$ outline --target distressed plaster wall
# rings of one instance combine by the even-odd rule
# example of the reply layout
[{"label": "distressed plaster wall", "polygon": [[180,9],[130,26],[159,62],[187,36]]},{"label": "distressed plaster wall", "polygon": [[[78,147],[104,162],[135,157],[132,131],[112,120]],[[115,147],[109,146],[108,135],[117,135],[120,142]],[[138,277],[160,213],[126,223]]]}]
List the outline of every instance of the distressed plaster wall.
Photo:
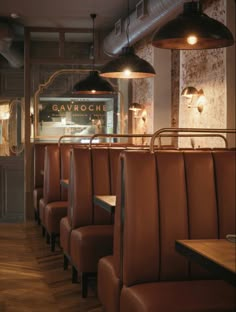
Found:
[{"label": "distressed plaster wall", "polygon": [[[180,93],[183,88],[187,86],[193,86],[198,89],[203,89],[206,98],[206,102],[203,106],[203,111],[199,113],[198,109],[193,107],[188,108],[189,101],[180,96],[179,105],[179,126],[187,128],[227,128],[226,119],[227,108],[226,97],[226,52],[224,48],[220,49],[201,50],[183,51],[180,52]],[[225,24],[226,22],[225,0],[209,0],[205,2],[204,12],[208,15],[220,21]],[[195,138],[194,141],[195,145],[200,147],[209,146],[224,146],[223,141],[218,138],[209,139],[205,138]],[[182,139],[179,141],[181,146],[190,144],[190,139]],[[197,98],[189,105],[196,106]]]},{"label": "distressed plaster wall", "polygon": [[[132,98],[133,102],[140,103],[143,107],[142,111],[132,112],[133,118],[133,124],[132,122],[133,127],[132,132],[135,133],[143,133],[141,134],[153,133],[153,122],[152,124],[153,116],[153,78],[147,78],[143,79],[136,79],[132,80]],[[151,64],[153,64],[153,46],[146,40],[141,41],[136,45],[135,50],[138,56],[146,60]],[[139,144],[140,139],[137,139],[137,140]],[[148,139],[143,141],[148,142]]]},{"label": "distressed plaster wall", "polygon": [[[226,128],[230,125],[227,124],[227,93],[226,54],[229,50],[223,49],[198,50],[186,51],[172,51],[171,56],[171,122],[169,126],[173,127],[198,128]],[[132,100],[143,105],[144,109],[134,114],[133,115],[132,133],[151,133],[158,129],[153,129],[154,111],[154,87],[155,89],[154,79],[150,78],[148,79],[137,79],[132,81],[133,90],[132,95]],[[188,109],[188,102],[180,95],[183,88],[191,85],[199,89],[203,89],[206,101],[201,113],[194,107]],[[233,0],[205,0],[203,3],[203,9],[205,13],[211,17],[216,19],[225,24],[227,17],[226,7],[227,1]],[[203,147],[207,146],[214,147],[220,147],[224,146],[224,140],[217,138],[194,138],[194,140],[183,138],[179,140],[179,146],[189,146],[193,145]],[[137,54],[152,64],[155,64],[155,50],[150,42],[150,38],[146,38],[135,45],[135,49]],[[234,66],[228,66],[230,70],[235,71]],[[191,104],[196,106],[196,98]],[[158,107],[155,111],[155,116],[159,111]],[[155,68],[158,76],[158,68]],[[176,144],[175,139],[172,144]]]}]

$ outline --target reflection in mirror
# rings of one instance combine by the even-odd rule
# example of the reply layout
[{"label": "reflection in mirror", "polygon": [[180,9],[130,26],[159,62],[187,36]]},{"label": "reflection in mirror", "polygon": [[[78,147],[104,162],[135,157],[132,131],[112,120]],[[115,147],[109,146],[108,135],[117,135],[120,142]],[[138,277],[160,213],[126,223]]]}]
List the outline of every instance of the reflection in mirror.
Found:
[{"label": "reflection in mirror", "polygon": [[10,113],[9,110],[9,103],[7,100],[3,100],[0,104],[0,156],[9,156],[9,152],[8,135],[8,122]]},{"label": "reflection in mirror", "polygon": [[0,104],[0,156],[15,156],[19,155],[23,152],[24,146],[24,127],[23,129],[24,119],[22,100],[18,99],[14,99],[12,100],[2,100]]},{"label": "reflection in mirror", "polygon": [[23,152],[24,148],[24,115],[23,104],[21,99],[15,99],[10,102],[10,111],[8,123],[8,138],[10,155],[19,155]]},{"label": "reflection in mirror", "polygon": [[[34,110],[32,114],[34,125],[34,138],[41,140],[58,140],[61,135],[92,135],[98,133],[115,133],[117,128],[117,93],[106,95],[92,95],[76,96],[72,94],[72,88],[74,85],[74,80],[72,86],[68,85],[68,90],[64,95],[60,94],[56,95],[54,90],[52,84],[57,77],[63,74],[69,75],[73,78],[73,74],[79,74],[81,79],[89,72],[88,70],[68,69],[62,69],[53,73],[44,84],[40,84],[38,89],[34,95]],[[52,87],[51,91],[48,87]]]}]

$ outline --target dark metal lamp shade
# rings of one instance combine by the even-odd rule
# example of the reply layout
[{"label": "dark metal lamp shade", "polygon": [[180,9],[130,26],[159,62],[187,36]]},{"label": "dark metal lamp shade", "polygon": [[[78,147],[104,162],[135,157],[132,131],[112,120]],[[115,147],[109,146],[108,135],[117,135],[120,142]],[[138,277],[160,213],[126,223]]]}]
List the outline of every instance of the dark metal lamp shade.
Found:
[{"label": "dark metal lamp shade", "polygon": [[184,3],[184,12],[160,28],[154,35],[152,41],[152,45],[159,48],[188,50],[193,49],[209,49],[226,47],[234,44],[234,39],[232,34],[226,26],[220,22],[208,16],[202,12],[202,8],[200,2],[188,2]]},{"label": "dark metal lamp shade", "polygon": [[114,89],[112,85],[107,81],[99,76],[98,72],[96,71],[91,71],[88,77],[76,83],[73,89],[73,94],[78,94],[76,95],[83,94],[110,94],[114,93]]},{"label": "dark metal lamp shade", "polygon": [[118,58],[112,60],[105,65],[100,72],[100,76],[110,78],[124,78],[128,79],[141,78],[149,78],[155,76],[155,71],[151,64],[146,61],[147,60],[142,59],[135,54],[132,47],[124,47],[121,54]]}]

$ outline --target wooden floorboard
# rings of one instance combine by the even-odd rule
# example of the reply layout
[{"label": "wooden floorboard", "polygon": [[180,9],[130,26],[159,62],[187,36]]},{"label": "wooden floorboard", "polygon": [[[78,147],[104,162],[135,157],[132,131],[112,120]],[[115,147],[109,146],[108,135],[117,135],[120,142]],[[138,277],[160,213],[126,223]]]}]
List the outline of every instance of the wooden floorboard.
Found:
[{"label": "wooden floorboard", "polygon": [[88,296],[86,299],[81,298],[81,291],[80,284],[71,284],[71,269],[63,271],[63,254],[58,246],[53,254],[41,234],[41,228],[33,222],[24,224],[0,224],[0,312],[84,312],[103,312],[96,296],[96,281],[91,279]]}]

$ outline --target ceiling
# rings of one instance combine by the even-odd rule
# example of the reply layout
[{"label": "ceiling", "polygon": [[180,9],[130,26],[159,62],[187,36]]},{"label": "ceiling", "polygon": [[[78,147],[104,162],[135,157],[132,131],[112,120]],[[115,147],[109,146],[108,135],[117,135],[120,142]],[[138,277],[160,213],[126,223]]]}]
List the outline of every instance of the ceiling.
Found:
[{"label": "ceiling", "polygon": [[12,13],[16,14],[20,17],[14,20],[26,26],[72,28],[91,28],[92,24],[90,14],[93,13],[97,14],[95,25],[96,29],[108,31],[114,28],[114,24],[122,17],[126,17],[128,12],[128,1],[129,1],[129,12],[135,9],[135,5],[141,0],[63,0],[2,0],[0,7],[0,17],[10,17]]},{"label": "ceiling", "polygon": [[[134,44],[140,37],[145,35],[156,27],[157,23],[169,16],[170,12],[174,12],[184,0],[153,0],[149,1],[143,0],[42,0],[1,0],[0,7],[0,59],[2,55],[12,67],[20,67],[23,63],[23,54],[20,58],[17,49],[17,44],[21,45],[24,40],[24,27],[36,27],[53,28],[67,29],[65,32],[65,41],[69,41],[72,43],[91,43],[93,38],[92,33],[93,22],[90,14],[96,14],[95,25],[95,30],[101,35],[96,38],[101,38],[98,44],[102,44],[105,54],[116,55],[127,42],[127,28],[124,29],[117,35],[116,31],[122,28],[122,25],[129,27],[129,40],[130,44]],[[50,41],[59,41],[59,37],[60,33],[58,31],[50,32],[47,28],[47,31],[38,30],[30,33],[31,40]],[[138,12],[143,12],[147,6],[148,13],[144,21],[141,16],[137,17]],[[75,33],[67,30],[72,28],[79,30]],[[90,32],[82,31],[83,28],[90,29]],[[141,4],[137,10],[136,9],[136,4]],[[18,18],[11,18],[14,14]],[[122,24],[116,22],[121,21]]]},{"label": "ceiling", "polygon": [[[79,30],[75,33],[68,31],[65,35],[65,40],[72,42],[90,43],[93,39],[92,34],[93,23],[90,14],[96,14],[95,25],[95,30],[102,33],[102,39],[113,30],[117,21],[124,19],[136,9],[136,5],[141,0],[50,0],[0,0],[0,62],[7,60],[11,67],[21,67],[23,63],[23,54],[19,55],[17,43],[19,42],[19,48],[24,40],[24,27],[63,28],[74,28]],[[59,32],[47,32],[41,31],[31,32],[30,36],[33,41],[39,40],[42,41],[59,41]],[[81,28],[91,29],[91,32],[83,32]],[[17,18],[12,18],[14,14]]]}]

